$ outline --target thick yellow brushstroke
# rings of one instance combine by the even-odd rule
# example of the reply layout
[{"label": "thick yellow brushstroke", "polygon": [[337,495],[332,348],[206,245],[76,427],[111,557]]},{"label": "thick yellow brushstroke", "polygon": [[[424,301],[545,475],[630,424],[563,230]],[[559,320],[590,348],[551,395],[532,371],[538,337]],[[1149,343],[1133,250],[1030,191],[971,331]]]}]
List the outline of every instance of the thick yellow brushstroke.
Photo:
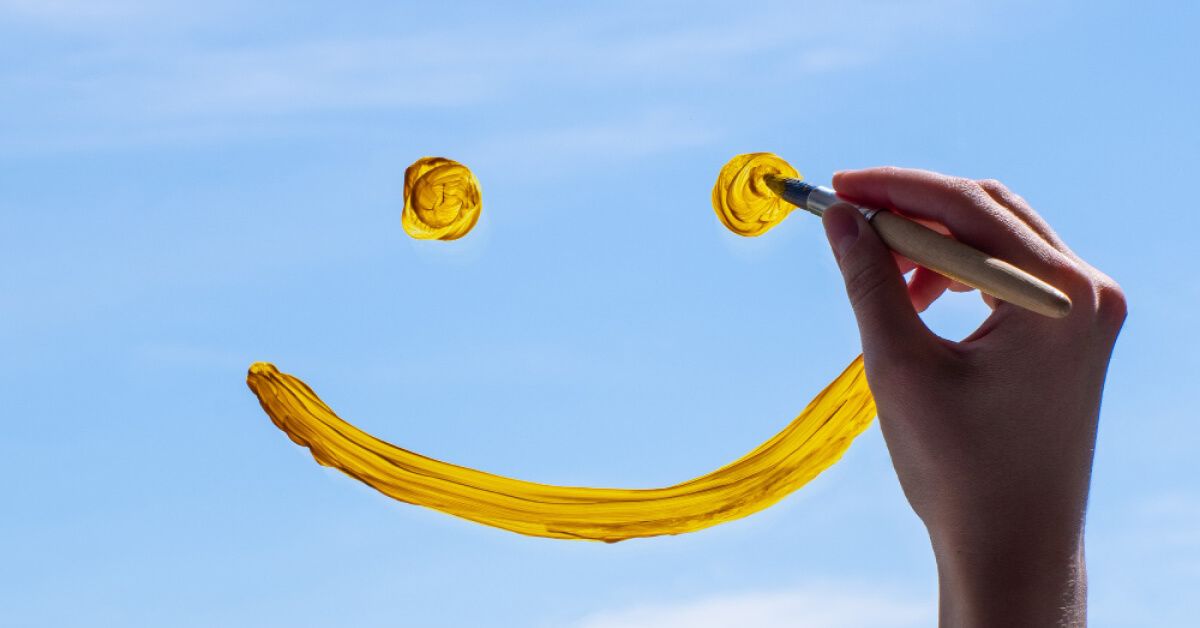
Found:
[{"label": "thick yellow brushstroke", "polygon": [[810,402],[803,412],[778,434],[738,460],[705,475],[670,487],[649,489],[590,488],[548,485],[508,478],[428,458],[371,436],[338,417],[305,383],[265,362],[252,365],[246,381],[273,422],[297,444],[308,447],[318,463],[337,469],[398,500],[435,509],[467,519],[527,535],[615,542],[631,538],[690,532],[749,515],[770,506],[812,479],[839,459],[854,438],[870,424],[876,409],[866,383],[860,357]]},{"label": "thick yellow brushstroke", "polygon": [[771,174],[787,178],[801,178],[800,174],[789,164],[777,155],[762,152],[737,155],[721,169],[712,193],[712,203],[717,216],[728,229],[742,236],[758,236],[768,231],[784,219],[795,207],[782,199],[766,186],[763,176]]},{"label": "thick yellow brushstroke", "polygon": [[[631,538],[690,532],[752,514],[773,504],[799,488],[837,461],[875,415],[875,403],[865,380],[861,356],[809,403],[802,413],[775,436],[741,458],[706,475],[665,488],[643,489],[592,488],[548,485],[508,478],[432,459],[380,440],[342,420],[300,379],[280,372],[270,363],[258,362],[251,367],[246,381],[271,420],[295,442],[309,449],[318,463],[335,468],[400,501],[425,506],[480,523],[532,536],[614,542]],[[479,217],[479,183],[465,166],[444,158],[423,158],[406,170],[404,228],[415,238],[456,239],[468,233]],[[765,174],[799,178],[799,173],[780,158],[767,152],[735,156],[722,170],[713,192],[713,207],[724,224],[739,235],[761,235],[786,217],[792,206],[775,197],[762,181]]]},{"label": "thick yellow brushstroke", "polygon": [[406,169],[404,184],[404,207],[402,215],[402,227],[412,238],[421,239],[455,240],[468,233],[477,223],[482,206],[479,183],[469,169],[454,160],[440,157],[425,157],[418,160]]}]

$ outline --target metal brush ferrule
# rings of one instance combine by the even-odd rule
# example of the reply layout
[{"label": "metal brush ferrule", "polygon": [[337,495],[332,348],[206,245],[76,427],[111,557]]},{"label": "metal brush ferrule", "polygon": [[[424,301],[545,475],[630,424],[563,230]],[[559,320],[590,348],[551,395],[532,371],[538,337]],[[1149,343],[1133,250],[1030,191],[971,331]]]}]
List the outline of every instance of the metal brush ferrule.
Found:
[{"label": "metal brush ferrule", "polygon": [[860,206],[849,203],[839,198],[834,190],[821,186],[807,186],[812,189],[806,194],[806,204],[801,207],[818,216],[822,216],[827,209],[833,205],[840,203],[849,204],[857,208],[867,221],[871,220],[879,210]]},{"label": "metal brush ferrule", "polygon": [[773,177],[768,180],[768,185],[786,201],[819,217],[832,205],[840,203],[845,203],[856,207],[869,222],[879,210],[854,205],[839,198],[834,190],[821,186],[814,186],[794,178]]}]

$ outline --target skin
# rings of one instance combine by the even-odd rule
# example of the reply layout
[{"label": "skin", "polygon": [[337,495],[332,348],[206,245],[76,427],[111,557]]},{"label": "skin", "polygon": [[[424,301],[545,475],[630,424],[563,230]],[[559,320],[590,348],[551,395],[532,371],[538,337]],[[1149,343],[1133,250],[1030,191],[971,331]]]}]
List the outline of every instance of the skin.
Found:
[{"label": "skin", "polygon": [[907,286],[902,274],[913,264],[893,255],[858,212],[844,204],[825,212],[824,224],[860,328],[867,376],[878,406],[880,424],[895,468],[909,503],[927,527],[938,568],[942,626],[1084,626],[1086,622],[1086,573],[1083,548],[1084,522],[1102,388],[1112,349],[1126,315],[1125,297],[1117,283],[1075,255],[1028,204],[997,181],[976,181],[919,170],[876,168],[838,173],[832,182],[841,197],[859,204],[888,209],[942,228],[963,242],[1016,265],[1064,290],[1073,302],[1071,315],[1052,320],[985,296],[993,312],[972,335],[956,343],[931,333],[917,314],[948,289],[966,289],[926,269],[917,267]]}]

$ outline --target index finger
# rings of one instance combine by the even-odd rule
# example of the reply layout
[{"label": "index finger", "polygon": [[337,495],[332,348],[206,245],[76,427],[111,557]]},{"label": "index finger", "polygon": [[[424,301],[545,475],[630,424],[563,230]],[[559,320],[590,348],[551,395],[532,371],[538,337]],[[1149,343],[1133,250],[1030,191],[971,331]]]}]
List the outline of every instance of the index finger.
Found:
[{"label": "index finger", "polygon": [[1008,208],[996,202],[978,182],[923,170],[884,167],[838,173],[834,176],[833,184],[839,196],[862,205],[897,211],[907,216],[940,222],[960,241],[1018,266],[1045,280],[1051,281],[1076,270],[1070,259],[1043,239]]}]

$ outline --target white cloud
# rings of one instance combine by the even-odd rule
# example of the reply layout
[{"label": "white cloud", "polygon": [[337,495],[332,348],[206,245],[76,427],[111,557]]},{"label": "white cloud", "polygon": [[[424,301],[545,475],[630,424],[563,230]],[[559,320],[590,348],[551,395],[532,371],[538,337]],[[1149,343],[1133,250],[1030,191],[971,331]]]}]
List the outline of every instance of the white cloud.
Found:
[{"label": "white cloud", "polygon": [[[245,6],[124,1],[114,4],[67,1],[0,0],[0,11],[23,25],[0,26],[0,40],[6,30],[46,29],[38,53],[0,70],[0,92],[7,92],[10,115],[28,118],[26,136],[6,140],[11,147],[118,144],[165,142],[264,133],[264,125],[288,125],[297,132],[313,128],[299,119],[281,120],[278,114],[484,106],[546,98],[573,90],[610,97],[634,87],[658,94],[648,101],[665,108],[687,106],[689,90],[737,83],[754,86],[868,64],[899,44],[916,23],[927,31],[954,7],[952,0],[899,3],[866,2],[810,3],[800,9],[789,3],[761,3],[752,11],[730,13],[724,4],[659,5],[515,15],[494,12],[446,21],[419,11],[375,8],[380,26],[369,22],[352,32],[303,27],[280,34],[276,25],[280,16]],[[615,140],[599,138],[605,127],[572,130],[575,143],[617,145]],[[616,133],[626,138],[641,128],[622,126]],[[638,133],[632,146],[647,146]]]},{"label": "white cloud", "polygon": [[574,628],[726,628],[732,626],[752,626],[756,628],[778,628],[802,626],[810,628],[902,628],[931,625],[936,615],[932,600],[915,600],[871,586],[848,586],[838,587],[821,584],[776,591],[730,594],[671,604],[657,604],[601,613],[585,618],[576,624]]}]

